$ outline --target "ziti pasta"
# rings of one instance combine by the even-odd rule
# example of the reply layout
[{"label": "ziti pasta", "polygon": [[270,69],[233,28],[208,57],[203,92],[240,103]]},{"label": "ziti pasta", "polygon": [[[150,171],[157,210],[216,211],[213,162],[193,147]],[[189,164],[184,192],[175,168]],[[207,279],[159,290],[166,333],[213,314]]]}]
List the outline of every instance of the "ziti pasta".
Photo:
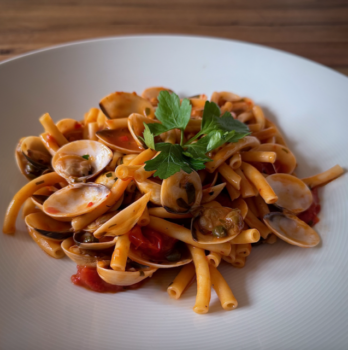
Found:
[{"label": "ziti pasta", "polygon": [[193,281],[197,282],[197,295],[194,312],[208,313],[212,287],[214,288],[224,310],[233,310],[239,303],[217,267],[227,263],[233,268],[243,268],[252,251],[252,247],[262,243],[274,244],[278,239],[300,247],[315,247],[321,240],[312,227],[317,223],[320,209],[317,189],[344,173],[338,164],[327,171],[302,180],[295,176],[296,159],[276,126],[268,120],[261,108],[251,100],[229,92],[213,92],[210,102],[204,94],[181,99],[169,89],[156,87],[146,89],[140,96],[135,93],[115,92],[100,100],[99,108],[91,108],[80,121],[64,118],[56,124],[46,112],[39,120],[43,127],[41,135],[20,138],[15,153],[18,167],[29,182],[16,193],[6,212],[3,227],[4,234],[15,234],[15,221],[21,208],[29,234],[41,249],[53,258],[59,259],[66,255],[78,265],[78,273],[72,276],[73,283],[100,292],[113,292],[137,288],[158,270],[178,267],[182,269],[167,290],[170,297],[178,300]]}]

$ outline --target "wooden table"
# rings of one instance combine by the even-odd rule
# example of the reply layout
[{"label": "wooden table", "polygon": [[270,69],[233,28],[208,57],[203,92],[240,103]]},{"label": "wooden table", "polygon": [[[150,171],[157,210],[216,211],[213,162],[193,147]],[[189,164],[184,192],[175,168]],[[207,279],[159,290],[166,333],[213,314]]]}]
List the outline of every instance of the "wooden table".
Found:
[{"label": "wooden table", "polygon": [[348,0],[169,0],[98,0],[0,0],[0,61],[29,51],[67,42],[84,39],[118,35],[153,33],[175,33],[200,35],[229,38],[266,45],[300,55],[328,66],[348,76]]}]

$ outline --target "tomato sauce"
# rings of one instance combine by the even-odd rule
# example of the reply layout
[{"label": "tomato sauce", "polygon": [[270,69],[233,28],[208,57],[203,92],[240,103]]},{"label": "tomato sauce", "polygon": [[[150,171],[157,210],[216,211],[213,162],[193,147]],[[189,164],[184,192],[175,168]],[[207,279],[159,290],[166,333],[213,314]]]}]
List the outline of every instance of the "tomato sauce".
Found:
[{"label": "tomato sauce", "polygon": [[313,201],[312,205],[305,211],[299,214],[298,216],[302,221],[306,222],[309,226],[313,226],[319,222],[320,220],[317,215],[318,215],[321,209],[320,200],[319,201],[318,191],[318,187],[316,187],[312,189]]},{"label": "tomato sauce", "polygon": [[172,252],[177,241],[177,240],[147,227],[140,228],[137,224],[129,233],[129,239],[135,248],[140,250],[146,254],[151,258],[155,260],[164,260],[168,254]]},{"label": "tomato sauce", "polygon": [[85,266],[81,266],[77,265],[77,272],[75,275],[71,276],[71,280],[74,284],[96,292],[103,293],[114,293],[131,289],[138,289],[143,283],[143,281],[137,283],[133,285],[127,286],[123,286],[113,285],[108,283],[101,279],[97,272],[96,268]]}]

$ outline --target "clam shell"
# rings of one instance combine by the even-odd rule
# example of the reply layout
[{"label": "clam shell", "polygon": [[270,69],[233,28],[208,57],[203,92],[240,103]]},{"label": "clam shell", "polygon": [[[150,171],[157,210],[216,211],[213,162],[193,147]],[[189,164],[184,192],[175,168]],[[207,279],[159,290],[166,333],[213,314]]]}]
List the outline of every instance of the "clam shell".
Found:
[{"label": "clam shell", "polygon": [[[73,239],[76,245],[80,248],[86,250],[102,250],[110,248],[114,246],[115,246],[118,237],[110,237],[110,240],[105,241],[93,242],[89,243],[85,242],[82,241],[81,236],[87,233],[92,234],[92,233],[81,231],[82,232],[77,232],[73,234]],[[107,237],[102,237],[105,238]]]},{"label": "clam shell", "polygon": [[114,92],[107,96],[102,99],[99,104],[100,108],[109,119],[122,118],[127,118],[130,114],[134,113],[138,113],[148,117],[152,119],[154,118],[154,110],[152,104],[147,100],[139,96],[135,93],[118,92]]},{"label": "clam shell", "polygon": [[73,261],[78,265],[92,267],[96,267],[98,259],[109,259],[112,253],[108,254],[103,251],[87,250],[81,250],[75,243],[72,237],[65,240],[61,243],[61,247],[66,255]]},{"label": "clam shell", "polygon": [[[112,150],[121,152],[125,154],[137,154],[143,152],[144,148],[140,141],[132,135],[128,128],[123,128],[119,129],[106,129],[96,132],[96,136],[98,137],[99,141],[106,145]],[[126,138],[126,140],[122,139]]]},{"label": "clam shell", "polygon": [[186,248],[181,249],[180,253],[181,251],[182,256],[180,260],[175,262],[171,262],[167,260],[164,260],[160,262],[158,260],[157,262],[153,260],[147,255],[140,250],[138,248],[138,250],[131,246],[130,249],[128,256],[130,259],[140,264],[156,268],[172,268],[188,264],[192,261],[192,258],[190,253],[188,249],[184,246],[182,246]]},{"label": "clam shell", "polygon": [[278,201],[273,204],[279,207],[286,209],[296,214],[304,211],[308,209],[311,205],[313,201],[312,193],[306,184],[301,180],[291,175],[287,174],[274,174],[267,177],[266,179],[269,184],[272,188],[275,193],[278,197]]},{"label": "clam shell", "polygon": [[274,152],[277,154],[276,163],[280,163],[281,167],[280,173],[284,173],[291,174],[295,170],[297,163],[296,164],[296,159],[293,153],[286,147],[282,145],[269,143],[265,143],[260,145],[253,148],[252,147],[252,151],[259,151]]},{"label": "clam shell", "polygon": [[[51,155],[47,150],[39,137],[34,136],[31,136],[20,139],[15,151],[15,157],[17,165],[21,172],[26,178],[30,180],[41,175],[45,172],[52,171],[51,164]],[[32,173],[31,171],[27,168],[32,168]],[[39,154],[41,157],[37,158]]]},{"label": "clam shell", "polygon": [[53,240],[61,241],[70,237],[73,235],[72,228],[70,224],[64,222],[58,221],[54,219],[42,212],[38,212],[30,214],[25,217],[25,221],[26,225],[40,235]]},{"label": "clam shell", "polygon": [[290,213],[272,212],[273,213],[266,214],[263,219],[266,225],[271,229],[273,233],[281,239],[290,244],[305,248],[313,247],[319,244],[321,240],[319,236],[316,231],[296,216]]},{"label": "clam shell", "polygon": [[110,192],[110,190],[105,186],[92,183],[88,183],[86,184],[82,183],[80,184],[72,184],[65,187],[51,195],[43,204],[43,209],[46,214],[52,217],[62,218],[63,217],[75,217],[89,212],[95,209],[95,208],[106,200]]},{"label": "clam shell", "polygon": [[115,285],[123,286],[127,286],[132,285],[141,281],[148,277],[150,277],[158,270],[154,268],[142,269],[138,271],[116,271],[109,268],[110,261],[104,261],[97,261],[97,271],[100,277],[106,282]]},{"label": "clam shell", "polygon": [[79,122],[73,119],[67,118],[59,120],[56,124],[56,125],[58,129],[67,139],[70,142],[83,139],[83,129],[84,131],[83,125]]},{"label": "clam shell", "polygon": [[146,194],[135,202],[124,209],[120,212],[115,215],[109,220],[101,226],[94,232],[94,236],[98,238],[104,235],[113,236],[117,236],[122,235],[128,233],[132,229],[139,219],[144,211],[150,198],[150,194]]},{"label": "clam shell", "polygon": [[96,184],[100,184],[105,186],[110,189],[112,188],[112,187],[115,183],[116,173],[112,171],[110,171],[103,174],[100,174],[98,177],[95,181]]},{"label": "clam shell", "polygon": [[[207,206],[203,206],[197,209],[198,214],[193,212],[194,216],[191,222],[191,228],[192,238],[196,241],[202,244],[218,244],[228,242],[237,236],[241,231],[243,227],[243,219],[240,213],[240,209],[233,209],[225,207],[212,206],[208,207]],[[231,212],[235,212],[235,214],[239,216],[239,220],[240,224],[239,227],[232,227],[231,229],[227,229],[227,235],[224,237],[217,237],[210,233],[204,234],[201,230],[198,224],[198,220],[203,216],[205,216],[213,221],[215,227],[224,224],[226,216]],[[221,216],[221,220],[217,219]]]},{"label": "clam shell", "polygon": [[[200,177],[197,172],[193,171],[189,174],[181,170],[168,178],[163,180],[161,188],[161,204],[168,212],[179,213],[186,213],[200,205],[202,197],[202,186]],[[189,195],[194,196],[189,199]]]},{"label": "clam shell", "polygon": [[[54,169],[60,176],[64,177],[67,181],[71,183],[76,181],[81,182],[85,181],[93,177],[101,172],[108,164],[112,160],[113,154],[111,150],[100,142],[91,140],[79,140],[77,141],[71,142],[61,147],[56,153],[52,160],[52,165]],[[63,165],[59,165],[61,160],[66,156],[75,156],[82,157],[88,155],[88,160],[91,164],[92,172],[85,176],[75,177],[68,174],[66,169]]]},{"label": "clam shell", "polygon": [[227,183],[221,183],[221,184],[214,186],[209,187],[202,190],[202,198],[201,203],[204,204],[212,201],[216,199],[216,198],[222,191],[225,188],[226,184]]}]

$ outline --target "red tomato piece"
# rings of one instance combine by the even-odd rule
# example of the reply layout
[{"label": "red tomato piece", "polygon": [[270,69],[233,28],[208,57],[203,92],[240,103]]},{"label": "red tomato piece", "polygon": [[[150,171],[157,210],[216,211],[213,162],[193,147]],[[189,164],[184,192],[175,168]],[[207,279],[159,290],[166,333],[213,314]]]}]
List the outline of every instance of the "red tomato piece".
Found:
[{"label": "red tomato piece", "polygon": [[121,136],[119,137],[120,141],[126,142],[129,141],[129,137],[125,135],[123,136]]},{"label": "red tomato piece", "polygon": [[299,214],[298,216],[302,221],[306,222],[309,226],[313,226],[320,221],[320,220],[317,215],[318,215],[321,209],[320,200],[318,194],[318,187],[316,187],[312,189],[313,201],[312,205],[305,211]]},{"label": "red tomato piece", "polygon": [[147,227],[140,228],[137,224],[129,233],[129,238],[135,249],[139,249],[152,258],[161,260],[165,258],[173,249],[177,240],[170,237],[162,234],[158,232]]}]

